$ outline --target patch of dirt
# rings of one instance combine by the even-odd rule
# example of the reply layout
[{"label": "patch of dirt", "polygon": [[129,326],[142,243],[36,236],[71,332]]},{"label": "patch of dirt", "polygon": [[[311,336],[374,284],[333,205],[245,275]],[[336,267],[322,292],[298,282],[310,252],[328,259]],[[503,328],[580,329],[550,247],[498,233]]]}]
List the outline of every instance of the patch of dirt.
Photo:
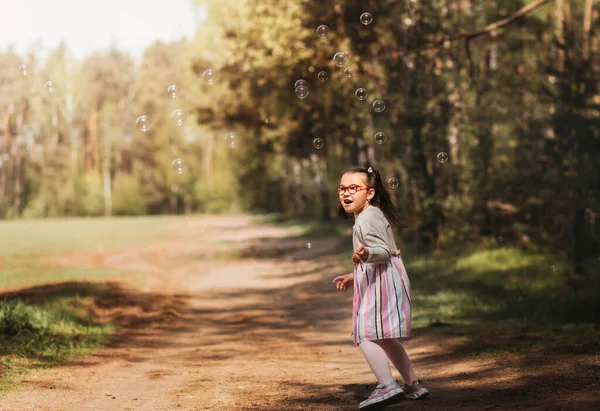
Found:
[{"label": "patch of dirt", "polygon": [[[133,282],[126,277],[100,282],[70,282],[17,290],[3,295],[42,299],[55,294],[69,292],[95,296],[95,317],[121,323],[125,328],[104,347],[87,357],[78,357],[62,367],[36,369],[21,380],[20,390],[0,398],[0,410],[353,410],[374,388],[375,379],[359,350],[352,345],[351,292],[341,293],[330,283],[333,277],[342,273],[335,251],[340,239],[311,240],[311,247],[285,229],[261,225],[249,216],[200,217],[182,225],[179,237],[159,245],[113,251],[100,250],[90,253],[72,253],[54,257],[47,262],[57,265],[91,268],[116,268],[137,273]],[[596,352],[555,353],[530,359],[526,354],[494,356],[460,357],[451,354],[460,350],[464,338],[417,329],[405,344],[417,373],[431,391],[430,398],[419,401],[404,401],[388,410],[441,410],[526,409],[530,410],[597,409],[599,357]]]}]

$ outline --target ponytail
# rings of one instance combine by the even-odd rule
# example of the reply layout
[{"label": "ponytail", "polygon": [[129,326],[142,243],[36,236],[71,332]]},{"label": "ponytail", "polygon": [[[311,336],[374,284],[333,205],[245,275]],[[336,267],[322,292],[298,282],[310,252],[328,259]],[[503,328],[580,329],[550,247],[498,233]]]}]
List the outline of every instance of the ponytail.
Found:
[{"label": "ponytail", "polygon": [[[397,207],[393,203],[390,195],[383,183],[379,171],[372,167],[365,168],[363,167],[354,167],[347,170],[346,173],[363,173],[366,177],[367,185],[374,189],[375,193],[373,198],[370,201],[371,205],[379,207],[391,225],[397,228],[405,228],[411,225],[399,214]],[[339,211],[339,216],[346,219],[354,217],[352,213],[347,213],[340,204]]]}]

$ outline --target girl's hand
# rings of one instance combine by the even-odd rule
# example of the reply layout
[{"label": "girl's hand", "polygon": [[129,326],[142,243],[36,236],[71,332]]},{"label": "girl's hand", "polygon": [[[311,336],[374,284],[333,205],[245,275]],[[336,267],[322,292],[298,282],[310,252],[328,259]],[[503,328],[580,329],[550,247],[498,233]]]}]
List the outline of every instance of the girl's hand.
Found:
[{"label": "girl's hand", "polygon": [[336,288],[340,290],[341,291],[345,291],[348,287],[348,286],[353,284],[353,272],[342,276],[338,276],[333,279],[333,283],[337,284],[336,285]]},{"label": "girl's hand", "polygon": [[352,262],[355,264],[366,261],[367,260],[369,256],[369,249],[362,246],[359,246],[355,251],[352,257]]}]

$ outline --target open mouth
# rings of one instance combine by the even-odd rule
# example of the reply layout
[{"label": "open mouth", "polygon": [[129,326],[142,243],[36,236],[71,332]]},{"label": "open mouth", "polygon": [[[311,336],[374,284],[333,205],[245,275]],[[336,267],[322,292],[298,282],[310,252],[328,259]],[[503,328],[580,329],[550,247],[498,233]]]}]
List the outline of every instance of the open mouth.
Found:
[{"label": "open mouth", "polygon": [[348,198],[347,198],[343,200],[344,205],[348,205],[352,203],[354,201]]}]

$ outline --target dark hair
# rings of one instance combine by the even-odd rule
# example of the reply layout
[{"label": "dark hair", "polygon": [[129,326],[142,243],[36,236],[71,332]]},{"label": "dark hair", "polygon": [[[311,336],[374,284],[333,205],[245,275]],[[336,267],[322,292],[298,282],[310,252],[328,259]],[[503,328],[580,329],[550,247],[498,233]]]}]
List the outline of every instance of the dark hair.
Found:
[{"label": "dark hair", "polygon": [[[370,202],[373,205],[379,207],[391,225],[398,228],[405,228],[411,225],[401,216],[392,201],[389,193],[384,185],[383,185],[379,171],[372,167],[365,168],[363,167],[351,167],[343,174],[350,173],[363,173],[366,177],[367,185],[374,189],[375,193]],[[341,218],[347,219],[355,217],[352,213],[347,213],[341,204],[338,212]]]}]

